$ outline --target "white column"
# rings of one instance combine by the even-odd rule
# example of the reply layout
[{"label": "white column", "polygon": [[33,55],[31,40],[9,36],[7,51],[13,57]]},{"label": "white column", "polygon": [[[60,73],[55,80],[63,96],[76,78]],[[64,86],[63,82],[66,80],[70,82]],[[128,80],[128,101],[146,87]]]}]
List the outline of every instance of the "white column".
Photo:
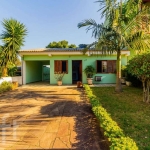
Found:
[{"label": "white column", "polygon": [[26,84],[26,63],[23,59],[22,64],[22,75],[23,81],[23,85]]}]

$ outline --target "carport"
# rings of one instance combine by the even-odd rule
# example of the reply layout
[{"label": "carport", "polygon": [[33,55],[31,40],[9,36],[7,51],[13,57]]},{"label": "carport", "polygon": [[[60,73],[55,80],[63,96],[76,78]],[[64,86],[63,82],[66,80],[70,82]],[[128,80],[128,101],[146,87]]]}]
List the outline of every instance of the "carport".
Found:
[{"label": "carport", "polygon": [[38,61],[36,60],[34,61],[25,61],[23,67],[24,72],[23,76],[24,84],[36,82],[43,81],[50,81],[50,61],[48,60],[42,60]]}]

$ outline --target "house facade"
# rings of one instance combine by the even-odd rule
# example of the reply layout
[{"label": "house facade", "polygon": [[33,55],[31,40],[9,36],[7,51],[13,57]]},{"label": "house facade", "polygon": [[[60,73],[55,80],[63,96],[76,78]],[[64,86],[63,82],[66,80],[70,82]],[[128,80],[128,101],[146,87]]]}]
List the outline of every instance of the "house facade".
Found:
[{"label": "house facade", "polygon": [[[22,50],[18,51],[22,59],[22,70],[23,84],[26,84],[34,82],[43,81],[48,80],[51,85],[55,85],[57,84],[57,80],[55,78],[55,72],[67,72],[64,76],[62,81],[64,85],[71,84],[76,84],[77,81],[82,81],[82,83],[87,83],[87,78],[84,72],[83,72],[86,67],[86,66],[91,65],[95,68],[96,72],[93,79],[93,83],[95,84],[112,83],[116,83],[116,53],[114,53],[110,55],[102,55],[102,52],[98,51],[90,50],[83,54],[82,49],[77,48],[73,49],[52,48],[50,49],[44,48],[44,49]],[[130,52],[124,49],[121,53],[121,61],[122,65],[126,65],[128,60],[128,56],[130,55]]]}]

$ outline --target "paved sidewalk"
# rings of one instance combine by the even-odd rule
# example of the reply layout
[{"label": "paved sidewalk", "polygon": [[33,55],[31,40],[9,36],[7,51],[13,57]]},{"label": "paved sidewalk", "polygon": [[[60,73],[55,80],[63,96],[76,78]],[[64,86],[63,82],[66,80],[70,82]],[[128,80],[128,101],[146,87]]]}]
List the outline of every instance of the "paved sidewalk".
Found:
[{"label": "paved sidewalk", "polygon": [[0,95],[0,150],[5,149],[13,150],[14,149],[28,149],[32,150],[45,149],[59,149],[57,150],[64,149],[91,150],[108,150],[107,143],[100,131],[99,126],[91,110],[91,107],[85,100],[83,89],[78,89],[72,86],[64,86],[58,87],[59,86],[40,85],[32,84],[24,86],[20,87],[16,90],[9,92]]}]

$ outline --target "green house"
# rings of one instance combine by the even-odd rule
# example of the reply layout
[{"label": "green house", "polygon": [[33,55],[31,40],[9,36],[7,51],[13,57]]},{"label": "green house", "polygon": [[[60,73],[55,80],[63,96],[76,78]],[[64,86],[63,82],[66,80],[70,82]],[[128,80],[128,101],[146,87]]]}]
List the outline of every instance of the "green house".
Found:
[{"label": "green house", "polygon": [[[22,59],[22,70],[23,84],[25,84],[35,82],[48,80],[51,85],[53,85],[57,84],[57,82],[54,75],[56,71],[67,72],[64,76],[62,81],[63,85],[68,84],[76,84],[77,81],[81,81],[83,83],[87,83],[87,78],[84,72],[82,71],[84,70],[86,66],[91,65],[95,68],[96,72],[96,73],[93,78],[93,83],[95,84],[112,83],[116,83],[116,53],[114,53],[110,55],[102,55],[102,51],[92,51],[91,49],[84,54],[83,55],[82,49],[78,48],[73,49],[71,48],[65,49],[67,48],[43,48],[45,49],[24,50],[20,50],[19,53]],[[129,57],[130,53],[128,50],[122,50],[121,52],[122,58],[121,56],[121,61],[122,65],[126,65],[128,60],[128,55]]]}]

